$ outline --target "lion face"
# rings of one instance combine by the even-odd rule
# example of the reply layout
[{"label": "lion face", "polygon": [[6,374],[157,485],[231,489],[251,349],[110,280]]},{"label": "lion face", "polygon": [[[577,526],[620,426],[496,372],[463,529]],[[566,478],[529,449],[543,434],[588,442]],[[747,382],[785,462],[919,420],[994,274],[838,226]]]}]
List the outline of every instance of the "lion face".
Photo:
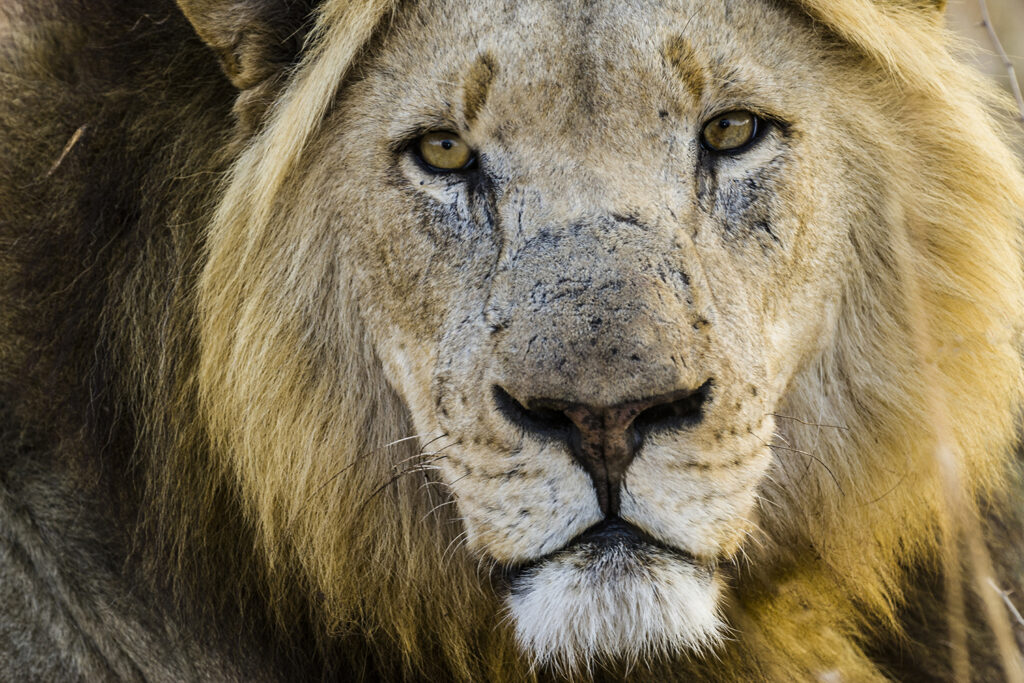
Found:
[{"label": "lion face", "polygon": [[[522,646],[538,660],[574,663],[598,656],[634,657],[649,651],[699,649],[714,643],[724,626],[718,611],[723,565],[735,558],[756,526],[758,492],[772,462],[773,415],[797,372],[829,344],[848,257],[847,217],[864,196],[858,177],[817,158],[842,156],[843,96],[806,57],[815,39],[805,18],[772,2],[749,0],[730,3],[508,3],[504,10],[431,2],[398,17],[321,131],[300,211],[339,238],[338,262],[384,370],[424,442],[433,440],[435,474],[449,489],[470,551],[500,566],[507,580],[500,589]],[[424,135],[444,132],[462,163],[446,171],[423,157]],[[716,149],[728,124],[752,129],[735,146]],[[350,184],[338,180],[355,172],[367,180]]]},{"label": "lion face", "polygon": [[[850,192],[849,183],[812,160],[828,143],[825,104],[806,97],[819,86],[800,54],[810,39],[796,17],[765,1],[742,3],[611,4],[578,10],[543,2],[514,3],[498,13],[483,9],[447,14],[443,3],[429,3],[392,31],[405,37],[385,40],[366,78],[353,85],[330,129],[351,131],[328,148],[337,169],[356,168],[377,180],[376,192],[339,201],[361,209],[338,224],[365,316],[374,321],[376,349],[419,434],[439,435],[438,477],[449,486],[471,550],[510,569],[506,600],[522,644],[540,659],[703,647],[719,633],[717,566],[734,557],[753,528],[758,487],[771,462],[772,414],[797,368],[827,342],[842,270],[844,225],[833,192]],[[703,134],[708,122],[730,111],[754,114],[758,129],[738,150],[715,151]],[[445,171],[425,164],[418,146],[424,133],[441,131],[470,150],[470,167]]]}]

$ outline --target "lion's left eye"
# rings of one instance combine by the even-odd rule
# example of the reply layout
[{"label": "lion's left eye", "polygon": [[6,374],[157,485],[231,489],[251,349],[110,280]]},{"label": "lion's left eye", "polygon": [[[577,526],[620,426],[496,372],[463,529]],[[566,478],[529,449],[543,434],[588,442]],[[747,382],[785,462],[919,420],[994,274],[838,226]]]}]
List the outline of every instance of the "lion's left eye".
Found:
[{"label": "lion's left eye", "polygon": [[415,147],[419,156],[425,164],[433,170],[440,172],[450,172],[466,170],[472,166],[475,160],[474,152],[457,134],[449,132],[432,132],[424,135],[418,140]]},{"label": "lion's left eye", "polygon": [[710,150],[716,152],[732,152],[739,151],[755,139],[759,131],[761,120],[757,115],[749,111],[737,110],[718,115],[706,123],[702,130],[702,143]]}]

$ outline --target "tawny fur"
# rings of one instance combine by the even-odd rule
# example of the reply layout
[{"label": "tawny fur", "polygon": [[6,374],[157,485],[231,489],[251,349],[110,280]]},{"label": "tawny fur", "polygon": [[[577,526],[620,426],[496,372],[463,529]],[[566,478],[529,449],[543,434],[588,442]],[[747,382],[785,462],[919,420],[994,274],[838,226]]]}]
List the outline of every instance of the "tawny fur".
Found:
[{"label": "tawny fur", "polygon": [[[516,84],[551,109],[518,112],[534,128],[525,171],[549,170],[551,187],[576,188],[561,164],[582,138],[603,142],[580,156],[595,187],[615,176],[609,194],[650,215],[643,159],[622,161],[633,135],[655,129],[663,103],[611,78],[601,94],[652,115],[634,124],[610,107],[549,91],[486,52],[492,25],[472,22],[473,2],[327,1],[308,17],[306,5],[262,15],[265,3],[157,2],[79,10],[14,4],[0,8],[0,118],[0,399],[4,570],[54,609],[44,638],[14,588],[2,594],[10,624],[0,642],[23,675],[115,677],[527,680],[560,676],[525,654],[491,569],[556,550],[576,528],[552,526],[568,510],[589,525],[595,508],[581,471],[538,446],[521,447],[527,473],[556,480],[567,498],[553,505],[523,481],[494,485],[457,467],[503,468],[502,427],[486,425],[494,442],[459,443],[438,416],[439,384],[471,374],[457,363],[474,355],[441,324],[465,303],[465,287],[502,269],[474,258],[470,232],[446,243],[448,262],[427,259],[433,201],[473,217],[450,186],[426,180],[419,203],[395,202],[396,187],[418,173],[382,142],[442,91],[454,111],[464,106],[478,136],[502,115],[484,94],[459,90],[463,76],[518,105]],[[854,680],[948,676],[944,604],[936,597],[941,524],[948,514],[935,455],[943,413],[967,495],[984,505],[1004,588],[1020,581],[1015,424],[1022,399],[1020,226],[1024,181],[995,114],[1006,104],[980,76],[958,62],[935,3],[811,0],[789,3],[749,0],[734,16],[767,16],[798,33],[767,36],[766,71],[797,63],[788,77],[824,84],[823,91],[792,94],[818,113],[794,134],[830,141],[820,159],[805,150],[800,170],[771,201],[789,208],[805,197],[846,197],[821,214],[850,224],[841,264],[799,259],[821,245],[749,240],[734,248],[794,259],[795,273],[773,261],[752,300],[801,302],[835,292],[802,336],[769,326],[756,310],[711,326],[777,331],[775,336],[700,348],[701,330],[664,333],[757,385],[732,425],[746,430],[700,452],[719,464],[742,448],[743,462],[716,480],[672,473],[671,462],[691,451],[658,444],[634,472],[634,496],[622,507],[660,537],[721,561],[722,591],[707,589],[727,627],[672,651],[646,641],[607,656],[580,641],[576,672],[646,680]],[[664,44],[665,72],[694,98],[717,87],[697,39]],[[578,26],[588,3],[522,3],[538,26]],[[529,209],[551,223],[578,218],[586,201],[569,190]],[[734,35],[727,12],[683,4],[705,35]],[[488,512],[505,499],[531,500],[533,520],[521,529]],[[972,647],[977,672],[1000,671],[982,623]],[[604,29],[534,38],[556,56]],[[654,505],[682,489],[712,501],[668,513]],[[593,267],[630,255],[639,242],[627,235]],[[663,117],[679,122],[698,115],[682,100]],[[582,112],[599,123],[583,131],[564,125]],[[492,304],[518,297],[513,273]],[[597,377],[592,391],[610,398],[620,386]],[[578,233],[605,246],[603,223]],[[252,11],[253,31],[238,27],[238,8]],[[608,65],[632,58],[607,42]],[[380,85],[403,72],[430,78]],[[599,65],[580,60],[582,83]],[[764,361],[735,368],[720,358]],[[726,46],[740,56],[761,43]]]}]

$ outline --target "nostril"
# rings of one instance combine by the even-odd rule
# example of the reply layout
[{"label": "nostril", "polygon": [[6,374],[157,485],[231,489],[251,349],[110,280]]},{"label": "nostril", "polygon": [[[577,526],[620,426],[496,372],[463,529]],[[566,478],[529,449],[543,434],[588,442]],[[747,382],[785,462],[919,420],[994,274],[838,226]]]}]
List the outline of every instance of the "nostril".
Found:
[{"label": "nostril", "polygon": [[641,412],[634,420],[632,425],[637,439],[641,441],[644,436],[661,431],[677,430],[690,427],[700,422],[703,417],[705,407],[711,397],[712,381],[709,379],[696,390],[681,392],[668,396],[661,402]]},{"label": "nostril", "polygon": [[657,431],[687,428],[702,420],[704,407],[710,399],[712,384],[710,379],[695,390],[685,390],[607,406],[599,406],[540,398],[525,399],[525,403],[518,400],[502,387],[493,385],[493,394],[497,409],[505,418],[535,436],[567,442],[576,460],[591,478],[600,508],[606,517],[618,514],[621,486],[627,470],[647,435]]},{"label": "nostril", "polygon": [[494,397],[499,412],[509,421],[536,435],[552,439],[565,440],[572,434],[576,426],[558,405],[539,402],[531,402],[531,407],[526,407],[500,386],[494,385],[493,390]]}]

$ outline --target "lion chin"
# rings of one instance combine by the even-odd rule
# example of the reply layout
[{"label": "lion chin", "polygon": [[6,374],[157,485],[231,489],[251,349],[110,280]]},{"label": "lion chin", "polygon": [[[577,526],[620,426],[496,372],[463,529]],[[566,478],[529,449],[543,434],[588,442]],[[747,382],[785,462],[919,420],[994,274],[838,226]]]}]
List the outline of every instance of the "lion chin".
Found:
[{"label": "lion chin", "polygon": [[717,609],[719,588],[713,569],[700,566],[692,558],[659,545],[627,522],[616,520],[598,524],[558,551],[512,573],[505,603],[521,648],[530,656],[535,666],[547,665],[570,673],[600,660],[634,662],[662,654],[683,651],[702,652],[718,644],[726,627]]}]

